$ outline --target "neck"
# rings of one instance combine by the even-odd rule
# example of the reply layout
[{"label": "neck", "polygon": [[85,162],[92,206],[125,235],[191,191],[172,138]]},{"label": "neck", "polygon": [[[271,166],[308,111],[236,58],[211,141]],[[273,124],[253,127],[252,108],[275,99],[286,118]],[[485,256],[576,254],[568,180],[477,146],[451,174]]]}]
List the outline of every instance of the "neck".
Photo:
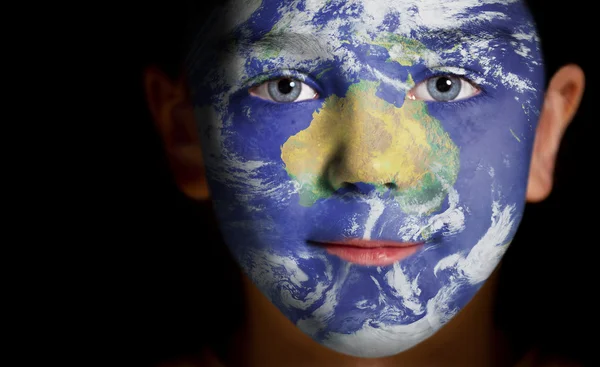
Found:
[{"label": "neck", "polygon": [[248,278],[244,276],[243,284],[246,300],[246,321],[233,343],[231,357],[228,365],[235,366],[241,365],[250,367],[271,365],[278,366],[352,366],[356,367],[419,366],[463,366],[467,365],[488,366],[509,366],[509,356],[507,343],[495,329],[493,317],[494,305],[498,274],[497,269],[476,295],[471,302],[438,332],[420,344],[402,353],[390,357],[369,359],[353,357],[340,354],[320,345],[303,333],[287,319],[280,312],[252,283]]}]

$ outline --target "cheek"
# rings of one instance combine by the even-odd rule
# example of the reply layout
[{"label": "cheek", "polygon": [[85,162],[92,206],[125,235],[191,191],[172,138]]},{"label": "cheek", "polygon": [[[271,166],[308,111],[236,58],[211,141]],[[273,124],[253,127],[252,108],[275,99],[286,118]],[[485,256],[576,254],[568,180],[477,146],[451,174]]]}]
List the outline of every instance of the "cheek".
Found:
[{"label": "cheek", "polygon": [[534,111],[528,111],[515,99],[516,93],[510,92],[492,94],[479,97],[459,108],[431,108],[430,113],[438,118],[460,150],[460,168],[458,178],[455,186],[461,196],[461,201],[470,208],[480,207],[484,203],[496,200],[519,203],[524,200],[532,148],[538,114]]},{"label": "cheek", "polygon": [[311,124],[313,114],[321,105],[323,101],[308,101],[291,104],[278,104],[262,100],[258,98],[250,97],[244,92],[233,96],[230,100],[227,119],[231,121],[224,129],[227,138],[224,144],[229,151],[234,151],[245,160],[255,160],[281,163],[281,148],[290,137],[307,128]]},{"label": "cheek", "polygon": [[511,173],[521,172],[527,172],[535,133],[535,127],[538,116],[535,109],[527,110],[515,99],[516,93],[500,92],[493,95],[483,95],[456,107],[442,106],[430,106],[430,113],[435,117],[440,120],[443,126],[460,150],[462,170],[473,166],[482,165],[496,169],[511,168]]}]

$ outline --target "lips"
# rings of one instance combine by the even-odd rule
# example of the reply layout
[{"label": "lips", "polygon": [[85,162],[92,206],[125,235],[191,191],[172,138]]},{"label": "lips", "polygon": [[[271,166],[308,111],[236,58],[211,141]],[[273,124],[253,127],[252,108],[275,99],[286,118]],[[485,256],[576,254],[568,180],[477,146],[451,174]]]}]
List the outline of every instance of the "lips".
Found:
[{"label": "lips", "polygon": [[349,262],[366,266],[383,266],[390,265],[403,259],[417,252],[422,246],[424,242],[401,242],[381,240],[345,239],[338,241],[309,241],[312,243],[324,247],[327,252]]}]

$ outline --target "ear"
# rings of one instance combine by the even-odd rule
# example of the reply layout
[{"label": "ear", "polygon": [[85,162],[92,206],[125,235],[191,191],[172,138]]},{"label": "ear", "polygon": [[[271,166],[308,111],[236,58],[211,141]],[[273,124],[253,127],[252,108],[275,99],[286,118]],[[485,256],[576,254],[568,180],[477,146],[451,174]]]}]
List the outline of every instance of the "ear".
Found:
[{"label": "ear", "polygon": [[173,80],[156,67],[149,67],[144,72],[144,84],[146,97],[151,114],[164,146],[170,168],[174,176],[175,181],[179,189],[190,198],[197,200],[207,200],[209,196],[200,144],[188,88],[183,78],[179,80]]},{"label": "ear", "polygon": [[549,84],[546,94],[535,137],[528,182],[527,193],[526,197],[528,202],[539,202],[547,198],[552,190],[554,169],[558,150],[565,131],[578,108],[584,91],[584,73],[579,66],[570,64],[563,67],[554,75]]}]

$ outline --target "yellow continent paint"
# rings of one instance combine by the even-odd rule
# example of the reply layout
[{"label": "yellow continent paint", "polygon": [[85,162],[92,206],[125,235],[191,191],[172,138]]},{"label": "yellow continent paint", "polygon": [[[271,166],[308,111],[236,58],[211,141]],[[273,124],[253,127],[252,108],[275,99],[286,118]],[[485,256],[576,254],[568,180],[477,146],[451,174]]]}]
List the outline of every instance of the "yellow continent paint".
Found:
[{"label": "yellow continent paint", "polygon": [[288,173],[300,184],[300,200],[303,205],[310,206],[318,199],[327,197],[343,182],[353,183],[358,182],[371,183],[381,190],[387,183],[393,183],[396,189],[393,194],[406,211],[422,211],[424,204],[428,212],[437,208],[444,199],[447,188],[455,183],[459,167],[459,151],[439,122],[427,113],[425,102],[408,100],[399,108],[375,95],[380,82],[361,81],[349,87],[346,97],[331,96],[327,98],[321,109],[313,113],[313,119],[309,127],[288,139],[282,147],[281,157]]}]

